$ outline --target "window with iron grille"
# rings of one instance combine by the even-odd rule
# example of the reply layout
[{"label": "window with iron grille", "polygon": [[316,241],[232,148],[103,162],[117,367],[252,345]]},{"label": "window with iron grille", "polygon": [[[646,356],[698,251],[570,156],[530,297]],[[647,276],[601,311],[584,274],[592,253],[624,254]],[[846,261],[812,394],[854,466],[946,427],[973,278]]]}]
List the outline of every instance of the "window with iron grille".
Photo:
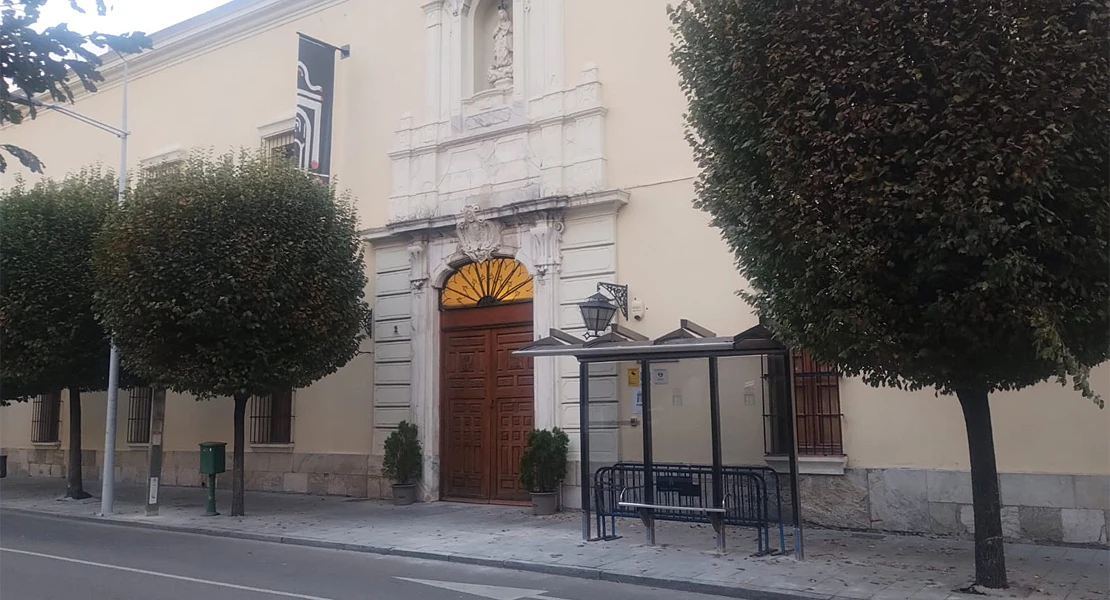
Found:
[{"label": "window with iron grille", "polygon": [[32,443],[54,443],[59,442],[61,399],[61,391],[51,393],[38,396],[33,400],[32,427]]},{"label": "window with iron grille", "polygon": [[263,396],[255,396],[251,398],[249,419],[250,423],[250,442],[254,444],[292,444],[293,401],[293,393],[291,387]]},{"label": "window with iron grille", "polygon": [[295,133],[291,130],[285,132],[263,138],[262,143],[263,152],[276,159],[287,160],[296,160],[297,156],[294,134]]},{"label": "window with iron grille", "polygon": [[[839,375],[832,366],[817,362],[803,350],[797,349],[791,351],[798,450],[800,455],[821,456],[843,456],[842,416],[839,398]],[[766,358],[764,378],[767,383],[765,398],[765,452],[770,455],[781,455],[788,454],[790,408],[788,404],[786,392],[786,371],[785,356],[770,356]]]},{"label": "window with iron grille", "polygon": [[127,433],[127,442],[131,444],[144,444],[150,442],[151,414],[153,391],[151,387],[130,388],[129,394]]}]

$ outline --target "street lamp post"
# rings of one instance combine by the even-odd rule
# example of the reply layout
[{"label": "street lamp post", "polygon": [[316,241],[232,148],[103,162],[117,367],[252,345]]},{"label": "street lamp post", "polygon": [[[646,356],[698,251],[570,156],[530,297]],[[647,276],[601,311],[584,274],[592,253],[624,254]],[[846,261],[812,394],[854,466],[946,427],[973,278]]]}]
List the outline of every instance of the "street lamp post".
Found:
[{"label": "street lamp post", "polygon": [[[114,513],[114,463],[118,398],[119,368],[120,361],[118,348],[113,338],[110,349],[109,371],[107,397],[103,470],[102,475],[101,515],[108,515]],[[128,63],[120,57],[123,64],[121,121],[119,137],[120,141],[120,162],[118,174],[118,203],[123,203],[127,185],[127,146],[128,136],[127,127],[128,105]]]},{"label": "street lamp post", "polygon": [[[109,515],[114,511],[114,464],[119,375],[119,353],[117,347],[113,339],[110,350],[105,432],[104,457],[102,476],[101,505],[100,515]],[[56,104],[47,104],[29,97],[28,101],[38,107],[55,111],[112,134],[120,140],[120,158],[118,174],[118,201],[122,204],[125,196],[127,184],[127,143],[129,134],[127,130],[128,96],[128,63],[120,56],[123,66],[122,89],[122,107],[121,124],[119,128],[81,114],[66,107]]]}]

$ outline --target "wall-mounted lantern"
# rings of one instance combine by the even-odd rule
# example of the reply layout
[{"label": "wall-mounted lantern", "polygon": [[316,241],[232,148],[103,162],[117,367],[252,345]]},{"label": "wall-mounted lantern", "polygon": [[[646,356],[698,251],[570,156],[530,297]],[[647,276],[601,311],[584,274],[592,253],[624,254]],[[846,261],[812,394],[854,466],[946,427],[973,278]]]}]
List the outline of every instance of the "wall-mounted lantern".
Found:
[{"label": "wall-mounted lantern", "polygon": [[586,337],[599,337],[610,325],[618,307],[626,319],[628,318],[628,286],[603,282],[599,282],[597,286],[598,292],[594,294],[578,305],[580,309],[587,332]]}]

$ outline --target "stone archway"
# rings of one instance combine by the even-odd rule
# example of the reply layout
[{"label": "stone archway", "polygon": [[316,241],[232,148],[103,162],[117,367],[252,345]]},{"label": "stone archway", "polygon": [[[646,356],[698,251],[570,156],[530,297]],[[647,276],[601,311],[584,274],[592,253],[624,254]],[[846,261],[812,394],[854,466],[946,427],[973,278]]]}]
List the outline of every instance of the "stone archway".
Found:
[{"label": "stone archway", "polygon": [[535,426],[532,360],[513,356],[511,352],[533,338],[532,279],[524,265],[513,258],[493,257],[486,260],[464,264],[448,277],[439,293],[440,327],[440,440],[440,488],[443,499],[483,502],[524,502],[529,497],[519,484],[519,462],[527,434]]}]

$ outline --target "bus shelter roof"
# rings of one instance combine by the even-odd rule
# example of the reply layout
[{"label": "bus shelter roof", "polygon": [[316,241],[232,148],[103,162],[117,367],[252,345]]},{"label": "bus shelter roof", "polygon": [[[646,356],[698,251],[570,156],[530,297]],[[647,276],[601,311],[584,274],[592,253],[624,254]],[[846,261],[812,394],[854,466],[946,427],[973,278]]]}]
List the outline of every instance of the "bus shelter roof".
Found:
[{"label": "bus shelter roof", "polygon": [[770,331],[760,323],[734,336],[721,336],[686,319],[681,319],[679,328],[653,340],[618,324],[609,332],[599,337],[587,340],[557,329],[551,329],[548,336],[530,343],[513,352],[517,356],[539,357],[550,356],[571,356],[582,362],[608,362],[739,356],[754,356],[787,354],[787,346],[773,337]]}]

